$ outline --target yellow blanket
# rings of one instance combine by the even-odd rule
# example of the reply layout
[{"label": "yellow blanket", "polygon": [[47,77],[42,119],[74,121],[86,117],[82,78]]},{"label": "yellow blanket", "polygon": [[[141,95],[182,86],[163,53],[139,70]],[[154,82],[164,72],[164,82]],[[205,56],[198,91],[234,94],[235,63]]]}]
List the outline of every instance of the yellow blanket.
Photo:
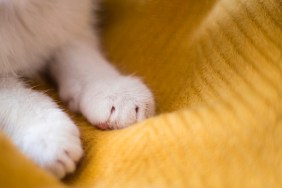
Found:
[{"label": "yellow blanket", "polygon": [[[27,160],[1,134],[0,139],[0,187],[58,187],[71,185],[78,187],[222,187],[282,187],[282,33],[282,0],[117,0],[104,0],[101,13],[103,26],[103,43],[109,59],[125,73],[135,73],[143,78],[153,91],[156,97],[159,115],[129,128],[117,131],[99,131],[92,127],[80,116],[71,114],[81,131],[85,154],[76,172],[60,183]],[[52,89],[49,93],[57,98]]]}]

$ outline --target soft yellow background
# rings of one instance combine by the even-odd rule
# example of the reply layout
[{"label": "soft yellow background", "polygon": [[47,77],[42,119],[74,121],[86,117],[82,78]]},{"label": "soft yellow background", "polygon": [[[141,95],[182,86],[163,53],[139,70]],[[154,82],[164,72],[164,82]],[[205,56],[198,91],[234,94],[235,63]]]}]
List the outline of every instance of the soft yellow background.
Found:
[{"label": "soft yellow background", "polygon": [[[1,134],[0,139],[0,187],[56,187],[72,185],[78,187],[264,187],[282,187],[282,36],[282,5],[281,0],[104,0],[100,14],[104,49],[107,56],[122,72],[141,76],[154,92],[157,102],[158,116],[124,130],[103,132],[93,128],[82,117],[70,113],[82,132],[85,155],[75,173],[60,183],[31,163],[18,153]],[[55,91],[47,86],[41,86],[52,96],[58,101]]]}]

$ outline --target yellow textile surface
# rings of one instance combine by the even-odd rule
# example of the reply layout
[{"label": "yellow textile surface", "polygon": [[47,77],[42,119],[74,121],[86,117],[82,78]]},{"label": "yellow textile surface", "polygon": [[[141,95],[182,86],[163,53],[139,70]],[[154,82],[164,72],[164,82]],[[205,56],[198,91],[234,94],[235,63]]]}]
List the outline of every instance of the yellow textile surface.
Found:
[{"label": "yellow textile surface", "polygon": [[[61,183],[55,181],[49,175],[42,172],[16,152],[3,136],[0,136],[0,187],[30,187],[41,182],[42,187],[51,187],[69,185],[80,187],[273,187],[282,187],[282,36],[282,2],[278,0],[144,0],[104,0],[102,13],[104,46],[108,57],[125,73],[135,73],[141,76],[153,91],[156,96],[159,115],[129,128],[117,131],[99,131],[90,126],[82,117],[71,114],[81,131],[85,154],[76,172]],[[49,93],[57,98],[52,89]]]}]

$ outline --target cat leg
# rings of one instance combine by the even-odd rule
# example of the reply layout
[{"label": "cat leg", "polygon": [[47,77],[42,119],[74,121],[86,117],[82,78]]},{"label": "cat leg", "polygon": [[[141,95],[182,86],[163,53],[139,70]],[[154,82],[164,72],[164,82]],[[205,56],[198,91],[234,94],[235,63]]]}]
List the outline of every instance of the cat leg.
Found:
[{"label": "cat leg", "polygon": [[37,164],[50,172],[59,178],[63,177],[68,173],[75,171],[76,162],[82,157],[82,149],[78,129],[67,115],[48,97],[42,93],[34,91],[28,88],[16,78],[0,78],[0,128],[25,155],[31,159]]},{"label": "cat leg", "polygon": [[125,127],[149,117],[154,114],[154,100],[151,91],[143,84],[141,80],[136,77],[122,75],[105,59],[97,46],[97,41],[93,40],[77,40],[67,45],[57,52],[56,57],[56,61],[50,64],[50,69],[53,76],[58,84],[60,97],[69,104],[70,109],[74,111],[80,112],[94,125],[102,129],[116,129]]}]

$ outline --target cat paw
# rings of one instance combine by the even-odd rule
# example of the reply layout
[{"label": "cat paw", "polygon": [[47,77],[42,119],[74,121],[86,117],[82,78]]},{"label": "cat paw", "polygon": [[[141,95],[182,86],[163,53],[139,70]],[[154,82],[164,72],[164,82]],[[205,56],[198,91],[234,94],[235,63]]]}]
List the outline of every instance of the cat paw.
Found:
[{"label": "cat paw", "polygon": [[31,127],[33,128],[26,131],[21,144],[19,144],[25,154],[36,163],[36,164],[50,172],[52,174],[59,178],[63,178],[67,174],[74,172],[77,163],[82,156],[83,152],[82,148],[78,129],[70,119],[59,109],[51,109],[42,117],[33,119],[36,120],[30,123],[36,123],[41,125]]},{"label": "cat paw", "polygon": [[133,77],[119,77],[119,78],[104,80],[99,83],[95,82],[95,85],[90,84],[85,87],[80,96],[80,100],[79,107],[81,112],[92,124],[101,129],[116,129],[123,128],[140,121],[153,115],[154,115],[154,101],[153,96],[149,89],[138,79]]}]

